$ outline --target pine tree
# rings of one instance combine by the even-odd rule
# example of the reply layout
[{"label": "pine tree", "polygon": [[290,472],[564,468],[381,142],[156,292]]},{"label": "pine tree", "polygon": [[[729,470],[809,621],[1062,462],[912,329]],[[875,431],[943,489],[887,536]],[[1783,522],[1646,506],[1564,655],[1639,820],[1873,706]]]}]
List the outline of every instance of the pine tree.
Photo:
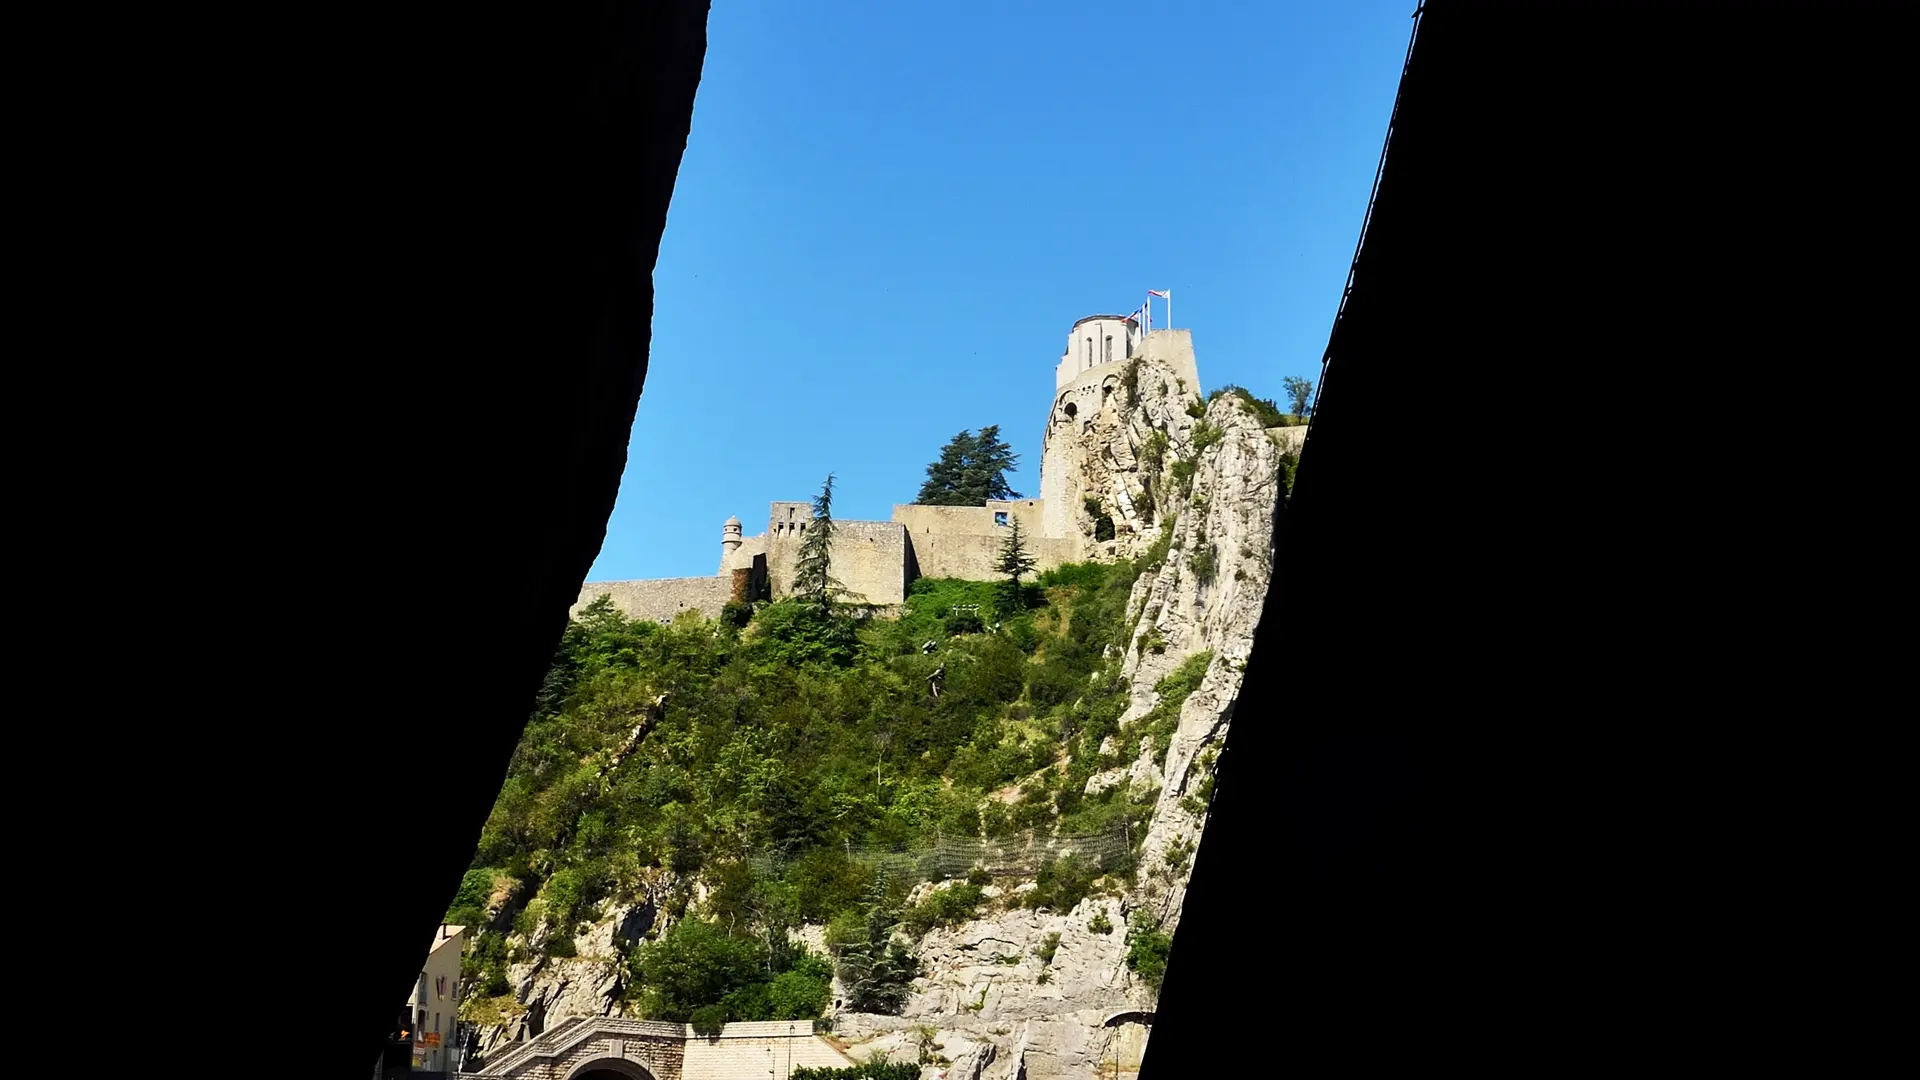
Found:
[{"label": "pine tree", "polygon": [[793,593],[806,602],[823,610],[829,607],[845,587],[830,574],[831,543],[835,529],[831,514],[831,504],[834,476],[829,474],[820,493],[813,502],[813,514],[804,531],[796,560]]},{"label": "pine tree", "polygon": [[1009,580],[1002,584],[1002,597],[1000,606],[1005,613],[1011,614],[1023,609],[1021,577],[1033,573],[1035,562],[1028,549],[1021,530],[1018,517],[1010,515],[1009,530],[1004,539],[996,567],[1000,572],[1008,575]]},{"label": "pine tree", "polygon": [[889,896],[889,882],[885,871],[877,873],[866,894],[867,911],[864,939],[843,947],[840,958],[840,977],[848,992],[850,1008],[856,1012],[897,1013],[907,997],[910,982],[918,973],[918,962],[904,947],[893,940],[893,932],[899,924],[899,913]]},{"label": "pine tree", "polygon": [[927,467],[927,478],[915,500],[918,504],[980,506],[990,500],[1018,499],[1023,497],[1008,485],[1003,473],[1017,467],[1018,457],[999,437],[997,424],[981,428],[978,436],[966,430],[954,436],[942,450],[939,459]]},{"label": "pine tree", "polygon": [[927,467],[927,477],[915,501],[927,505],[960,505],[959,493],[962,486],[968,458],[973,452],[977,440],[970,431],[962,431],[953,437],[943,449],[938,460]]},{"label": "pine tree", "polygon": [[989,500],[1009,500],[1023,498],[1020,494],[1012,490],[1002,475],[1017,466],[1018,458],[1009,445],[1000,440],[997,425],[990,425],[981,429],[968,465],[967,480],[968,495],[979,494],[972,505],[978,505]]},{"label": "pine tree", "polygon": [[1007,574],[1016,593],[1019,589],[1022,576],[1033,573],[1035,562],[1028,549],[1017,516],[1010,516],[1008,531],[1003,541],[997,565],[999,572]]}]

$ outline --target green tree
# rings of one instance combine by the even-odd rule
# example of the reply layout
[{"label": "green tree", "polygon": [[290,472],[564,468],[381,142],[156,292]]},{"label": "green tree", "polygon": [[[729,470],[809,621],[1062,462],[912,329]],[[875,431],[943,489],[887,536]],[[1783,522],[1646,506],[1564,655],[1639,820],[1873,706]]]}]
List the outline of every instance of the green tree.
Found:
[{"label": "green tree", "polygon": [[1021,609],[1022,586],[1021,578],[1034,572],[1035,560],[1030,553],[1017,516],[1010,515],[1008,531],[1003,541],[996,568],[999,572],[1007,575],[1008,579],[1003,590],[1003,609],[1010,614]]},{"label": "green tree", "polygon": [[778,975],[768,986],[768,1020],[795,1020],[816,1018],[823,1013],[831,996],[832,967],[825,959],[810,954],[802,954],[789,970]]},{"label": "green tree", "polygon": [[1310,413],[1310,403],[1314,387],[1313,381],[1296,376],[1285,376],[1283,380],[1283,386],[1290,399],[1295,415],[1304,417]]},{"label": "green tree", "polygon": [[915,499],[916,503],[930,505],[956,505],[965,503],[959,496],[969,457],[977,444],[977,440],[970,430],[958,433],[943,447],[939,458],[926,467],[927,478]]},{"label": "green tree", "polygon": [[831,543],[835,528],[831,513],[831,506],[834,477],[830,472],[820,493],[813,501],[812,518],[805,528],[795,566],[794,594],[810,605],[821,610],[826,610],[845,587],[830,574]]},{"label": "green tree", "polygon": [[1252,392],[1235,384],[1227,384],[1209,393],[1208,402],[1229,394],[1238,397],[1252,413],[1263,428],[1286,427],[1294,421],[1282,412],[1273,400],[1254,396]]},{"label": "green tree", "polygon": [[858,939],[842,945],[839,958],[840,977],[848,992],[850,1009],[857,1012],[897,1013],[905,1001],[910,981],[918,974],[918,963],[903,946],[893,940],[893,933],[900,923],[899,911],[889,895],[888,878],[883,874],[876,877],[868,892],[863,932]]},{"label": "green tree", "polygon": [[979,506],[991,500],[1019,499],[1024,496],[1010,488],[1003,474],[1017,466],[1018,457],[999,436],[997,424],[980,428],[978,435],[966,430],[954,436],[942,450],[939,458],[927,467],[927,478],[915,500],[918,504]]},{"label": "green tree", "polygon": [[632,972],[643,989],[644,1008],[651,1017],[684,1023],[693,1018],[695,1011],[722,1003],[728,996],[762,982],[766,960],[764,949],[756,939],[733,936],[703,920],[691,918],[680,921],[658,941],[637,949],[631,963]]},{"label": "green tree", "polygon": [[1137,912],[1127,935],[1128,952],[1126,958],[1126,965],[1139,976],[1157,993],[1164,979],[1172,942],[1171,936],[1162,932],[1159,925],[1146,916],[1144,912]]}]

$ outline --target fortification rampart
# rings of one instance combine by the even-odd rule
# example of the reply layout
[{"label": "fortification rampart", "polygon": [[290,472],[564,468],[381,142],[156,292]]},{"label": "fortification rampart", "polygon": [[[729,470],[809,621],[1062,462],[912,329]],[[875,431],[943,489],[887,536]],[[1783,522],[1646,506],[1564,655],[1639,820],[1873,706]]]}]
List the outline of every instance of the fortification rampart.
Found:
[{"label": "fortification rampart", "polygon": [[[1101,484],[1099,463],[1133,469],[1130,445],[1114,434],[1130,362],[1138,358],[1158,365],[1157,383],[1175,379],[1185,385],[1165,388],[1159,396],[1197,396],[1200,389],[1190,330],[1154,330],[1144,335],[1132,317],[1102,315],[1076,321],[1056,370],[1056,389],[1043,441],[1039,498],[987,502],[979,506],[895,505],[891,521],[835,521],[830,573],[846,588],[846,600],[888,610],[903,604],[909,584],[918,576],[980,580],[1000,577],[999,562],[1010,524],[1018,524],[1038,571],[1076,560],[1119,557],[1115,541],[1095,541],[1091,514],[1081,504],[1094,499],[1112,511],[1119,532],[1134,530],[1129,492],[1116,476]],[[604,594],[631,617],[667,622],[685,610],[716,618],[728,600],[782,599],[793,594],[795,564],[813,520],[810,501],[770,502],[765,533],[745,537],[737,517],[723,524],[719,571],[714,577],[587,583],[572,613]],[[1276,443],[1298,450],[1305,428],[1272,429]]]},{"label": "fortification rampart", "polygon": [[[878,605],[902,603],[909,578],[907,543],[904,528],[895,522],[861,521],[836,521],[830,549],[829,573],[847,589],[847,600]],[[767,549],[767,568],[774,598],[791,595],[795,566],[804,536],[804,522],[782,523],[770,534]]]},{"label": "fortification rampart", "polygon": [[1184,380],[1187,392],[1199,393],[1201,388],[1190,329],[1157,329],[1149,332],[1144,343],[1143,356],[1171,368],[1179,379]]},{"label": "fortification rampart", "polygon": [[632,618],[668,623],[682,611],[693,610],[708,618],[716,618],[733,593],[732,575],[715,577],[659,579],[586,583],[569,616],[577,616],[582,609],[602,595],[610,596],[614,606]]},{"label": "fortification rampart", "polygon": [[1308,428],[1304,426],[1280,427],[1266,429],[1267,434],[1286,452],[1298,454],[1303,446]]},{"label": "fortification rampart", "polygon": [[853,521],[836,524],[829,571],[847,589],[850,599],[859,599],[870,604],[899,604],[905,599],[907,585],[908,541],[904,527],[894,522]]},{"label": "fortification rampart", "polygon": [[[1003,541],[1001,536],[929,533],[913,536],[913,554],[919,576],[973,580],[992,580],[1004,578],[998,567]],[[1075,540],[1038,537],[1024,538],[1029,555],[1034,558],[1036,571],[1050,569],[1078,558]]]},{"label": "fortification rampart", "polygon": [[916,504],[895,504],[891,521],[901,524],[915,537],[929,534],[998,536],[1014,521],[1018,521],[1023,533],[1030,537],[1043,536],[1044,507],[1041,499],[991,501],[981,506],[951,506]]}]

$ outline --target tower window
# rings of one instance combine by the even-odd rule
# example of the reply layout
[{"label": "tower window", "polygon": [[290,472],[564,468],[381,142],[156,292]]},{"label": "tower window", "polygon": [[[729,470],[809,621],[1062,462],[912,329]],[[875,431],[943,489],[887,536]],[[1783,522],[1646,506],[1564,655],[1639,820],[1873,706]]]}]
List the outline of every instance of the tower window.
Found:
[{"label": "tower window", "polygon": [[1085,338],[1084,361],[1087,366],[1093,365],[1093,337]]},{"label": "tower window", "polygon": [[1109,363],[1113,361],[1113,336],[1108,334],[1105,338],[1104,362]]},{"label": "tower window", "polygon": [[998,527],[1004,527],[1008,526],[1008,512],[994,512],[994,524]]}]

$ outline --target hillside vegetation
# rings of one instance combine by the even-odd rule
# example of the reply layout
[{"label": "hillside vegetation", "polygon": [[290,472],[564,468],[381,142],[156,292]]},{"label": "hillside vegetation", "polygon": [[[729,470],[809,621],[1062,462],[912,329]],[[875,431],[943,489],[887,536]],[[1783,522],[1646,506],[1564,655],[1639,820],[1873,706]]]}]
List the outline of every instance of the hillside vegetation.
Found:
[{"label": "hillside vegetation", "polygon": [[[710,1026],[729,1020],[810,1018],[822,1013],[836,969],[859,1011],[898,1009],[915,960],[898,938],[969,918],[989,880],[980,872],[909,909],[905,882],[871,871],[855,849],[910,847],[943,837],[1003,837],[1027,828],[1081,836],[1131,823],[1136,842],[1152,806],[1122,785],[1084,796],[1089,776],[1133,760],[1144,737],[1163,752],[1181,704],[1207,667],[1199,655],[1161,682],[1161,705],[1126,731],[1118,730],[1128,691],[1118,674],[1130,633],[1128,595],[1136,577],[1168,554],[1165,539],[1135,563],[1064,565],[1013,593],[1002,583],[919,579],[897,619],[863,619],[794,602],[729,607],[718,621],[687,615],[669,626],[627,619],[603,598],[569,624],[447,921],[477,927],[466,961],[468,1017],[489,1023],[513,1012],[506,965],[538,956],[566,957],[603,902],[652,902],[668,931],[627,951],[621,992],[633,1014]],[[1044,867],[1022,903],[1063,910],[1132,865],[1082,865],[1069,858]],[[824,923],[831,957],[812,955],[790,941],[789,927]]]}]

